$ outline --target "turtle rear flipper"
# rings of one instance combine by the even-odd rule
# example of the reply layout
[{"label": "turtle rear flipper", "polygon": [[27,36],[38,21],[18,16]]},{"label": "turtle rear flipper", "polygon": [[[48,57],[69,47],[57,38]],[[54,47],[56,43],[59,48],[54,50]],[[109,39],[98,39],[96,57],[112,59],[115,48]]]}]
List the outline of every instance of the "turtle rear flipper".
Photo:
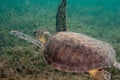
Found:
[{"label": "turtle rear flipper", "polygon": [[94,70],[90,70],[89,73],[94,80],[111,80],[111,72],[110,74],[107,70],[103,69],[99,70],[100,69],[92,69]]},{"label": "turtle rear flipper", "polygon": [[113,66],[119,69],[120,69],[120,63],[115,60],[113,64]]},{"label": "turtle rear flipper", "polygon": [[11,34],[19,38],[23,39],[32,43],[35,44],[35,45],[40,47],[41,48],[45,47],[44,46],[41,42],[37,40],[32,38],[26,34],[23,33],[15,30],[10,31]]}]

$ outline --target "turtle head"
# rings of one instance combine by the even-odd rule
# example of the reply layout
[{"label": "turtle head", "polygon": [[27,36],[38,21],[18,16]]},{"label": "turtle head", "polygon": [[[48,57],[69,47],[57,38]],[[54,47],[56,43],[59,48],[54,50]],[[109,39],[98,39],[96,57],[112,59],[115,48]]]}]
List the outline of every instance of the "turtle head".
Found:
[{"label": "turtle head", "polygon": [[38,29],[39,30],[35,30],[34,29],[33,34],[37,37],[35,38],[44,44],[46,44],[48,41],[50,37],[50,32],[44,30]]}]

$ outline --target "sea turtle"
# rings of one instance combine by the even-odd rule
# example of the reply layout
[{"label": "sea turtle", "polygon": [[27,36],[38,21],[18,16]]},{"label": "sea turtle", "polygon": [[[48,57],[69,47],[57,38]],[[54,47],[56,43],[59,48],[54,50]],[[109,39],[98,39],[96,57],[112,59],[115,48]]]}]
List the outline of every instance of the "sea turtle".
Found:
[{"label": "sea turtle", "polygon": [[[113,66],[119,69],[120,69],[120,65],[117,61],[115,57],[116,57],[115,52],[111,45],[106,42],[95,39],[91,37],[87,36],[83,34],[72,32],[59,32],[54,35],[52,35],[47,31],[39,30],[35,31],[38,33],[39,31],[39,35],[37,34],[35,35],[39,36],[39,41],[30,37],[27,35],[23,33],[16,31],[12,30],[11,33],[12,34],[20,38],[24,39],[33,43],[43,49],[44,49],[44,56],[48,64],[54,68],[58,70],[66,71],[67,72],[82,73],[87,72],[96,80],[111,80],[110,78],[111,76],[109,72],[107,72],[106,68]],[[45,40],[47,41],[44,41]]]},{"label": "sea turtle", "polygon": [[[43,49],[44,49],[44,56],[48,64],[52,67],[58,70],[61,70],[66,72],[83,73],[87,72],[88,73],[96,80],[111,80],[111,74],[105,69],[112,66],[113,66],[119,69],[120,69],[120,65],[117,61],[116,58],[115,51],[112,47],[111,45],[106,42],[95,39],[86,35],[80,33],[70,32],[65,30],[65,32],[57,32],[56,34],[52,35],[47,31],[41,30],[37,30],[33,32],[36,34],[37,39],[34,39],[23,33],[15,30],[14,30],[10,33],[18,37],[26,40],[33,43],[34,44],[38,46]],[[65,1],[67,0],[63,0],[61,1]],[[63,30],[58,30],[61,31]]]}]

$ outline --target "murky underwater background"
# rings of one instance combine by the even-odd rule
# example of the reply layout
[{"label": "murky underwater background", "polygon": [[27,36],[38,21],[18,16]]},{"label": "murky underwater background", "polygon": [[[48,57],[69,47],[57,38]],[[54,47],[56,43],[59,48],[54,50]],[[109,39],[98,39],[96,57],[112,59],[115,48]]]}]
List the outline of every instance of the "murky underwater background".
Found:
[{"label": "murky underwater background", "polygon": [[[50,31],[51,33],[55,33],[55,23],[57,8],[60,2],[60,0],[0,0],[0,80],[4,79],[9,80],[11,79],[16,80],[78,80],[78,78],[81,80],[88,80],[89,77],[86,75],[81,75],[62,72],[57,71],[48,66],[43,59],[41,55],[42,53],[38,48],[34,45],[26,41],[19,39],[15,37],[9,33],[11,30],[18,30],[23,32],[33,37],[34,37],[32,33],[35,29],[41,28]],[[98,39],[106,41],[110,43],[116,51],[117,57],[117,58],[120,62],[120,0],[68,0],[67,9],[67,25],[70,31],[72,31],[86,34]],[[120,70],[115,69],[111,67],[110,71],[113,75],[113,80],[120,80]],[[37,52],[41,53],[36,55]]]}]

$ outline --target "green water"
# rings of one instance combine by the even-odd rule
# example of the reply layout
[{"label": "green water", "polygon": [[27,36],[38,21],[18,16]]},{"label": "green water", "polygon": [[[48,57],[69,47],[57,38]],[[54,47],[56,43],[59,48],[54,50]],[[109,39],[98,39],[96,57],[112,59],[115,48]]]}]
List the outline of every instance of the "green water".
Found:
[{"label": "green water", "polygon": [[[113,44],[119,44],[120,42],[120,4],[119,6],[120,2],[119,0],[111,0],[107,1],[103,0],[68,0],[67,9],[67,24],[69,28],[70,31],[73,31],[87,34],[96,38],[102,39],[112,43]],[[11,41],[12,37],[9,33],[10,30],[18,30],[29,34],[32,35],[32,30],[40,28],[48,30],[52,32],[55,32],[55,20],[58,4],[59,6],[60,0],[0,0],[0,47],[7,46],[12,46],[16,45],[16,41]]]},{"label": "green water", "polygon": [[[9,33],[10,30],[18,30],[26,33],[32,36],[32,31],[36,29],[41,28],[47,30],[48,30],[53,33],[55,32],[55,20],[56,16],[57,8],[60,2],[60,0],[0,0],[0,46],[1,52],[3,48],[13,47],[17,45],[23,45],[23,43],[30,44],[14,37],[10,34]],[[113,45],[114,49],[115,48],[118,55],[120,54],[120,5],[120,1],[118,0],[75,0],[68,0],[67,9],[67,24],[69,28],[70,31],[72,31],[87,34],[85,35],[89,35],[98,39],[104,40],[108,42]]]},{"label": "green water", "polygon": [[[5,47],[9,47],[18,45],[22,45],[22,41],[18,41],[19,39],[16,40],[16,38],[10,35],[9,32],[11,30],[18,30],[26,33],[30,35],[32,35],[32,31],[36,29],[41,28],[47,30],[48,30],[53,33],[55,32],[55,24],[57,8],[60,2],[60,0],[0,0],[0,45],[1,49]],[[67,7],[67,24],[69,28],[70,31],[72,31],[86,34],[94,37],[100,39],[110,42],[117,51],[118,54],[120,54],[120,30],[120,1],[118,0],[111,0],[107,1],[101,0],[68,0]]]},{"label": "green water", "polygon": [[[84,75],[78,75],[61,72],[54,71],[50,68],[48,66],[40,55],[39,54],[36,58],[36,53],[40,52],[40,49],[39,49],[34,45],[28,42],[15,37],[15,36],[11,35],[10,32],[12,30],[18,30],[27,34],[33,37],[33,30],[41,28],[50,31],[51,33],[55,33],[56,15],[57,9],[59,4],[61,0],[0,0],[0,80],[3,78],[5,80],[60,80],[74,80],[78,78],[82,78],[81,76],[85,77]],[[70,31],[81,33],[91,36],[98,39],[106,41],[112,45],[116,52],[117,56],[117,59],[120,63],[120,0],[68,0],[67,3],[67,25]],[[108,70],[111,72],[113,78],[112,80],[120,79],[120,70],[119,70],[112,68]],[[86,76],[86,80],[90,80],[92,79],[88,79]],[[25,79],[22,78],[25,78],[25,76],[29,77]],[[34,65],[35,62],[40,62],[35,64]],[[37,76],[35,75],[39,75],[39,77]],[[68,77],[65,76],[67,75]]]}]

